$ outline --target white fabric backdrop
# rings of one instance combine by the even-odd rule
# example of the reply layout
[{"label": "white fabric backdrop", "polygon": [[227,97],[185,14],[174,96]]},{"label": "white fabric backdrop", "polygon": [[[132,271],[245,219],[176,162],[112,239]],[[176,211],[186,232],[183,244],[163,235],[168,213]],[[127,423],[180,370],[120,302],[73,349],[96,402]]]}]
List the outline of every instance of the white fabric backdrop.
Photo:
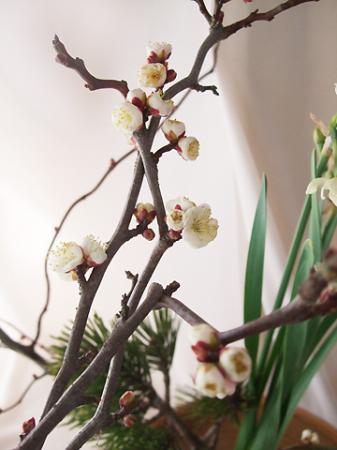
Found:
[{"label": "white fabric backdrop", "polygon": [[[173,45],[171,64],[183,77],[193,61],[198,46],[207,32],[207,27],[193,2],[177,0],[116,1],[45,1],[3,0],[0,7],[1,50],[0,91],[2,106],[0,113],[2,233],[0,237],[2,281],[0,287],[1,317],[14,322],[29,334],[34,334],[36,318],[44,301],[43,258],[53,231],[68,204],[94,184],[112,157],[117,158],[127,149],[126,141],[111,126],[110,111],[120,99],[117,93],[104,91],[89,93],[74,73],[54,63],[54,54],[50,43],[55,31],[72,54],[84,58],[89,69],[97,76],[128,79],[130,87],[135,87],[137,69],[144,61],[144,47],[149,39],[169,40]],[[249,234],[262,171],[269,175],[270,208],[267,277],[265,296],[266,309],[270,308],[291,234],[299,211],[308,175],[308,158],[311,149],[309,111],[315,112],[327,120],[336,109],[337,103],[332,84],[337,78],[336,30],[337,6],[334,0],[325,0],[315,5],[306,5],[282,15],[272,24],[261,23],[233,37],[221,47],[217,81],[222,93],[220,99],[208,93],[202,94],[193,93],[176,116],[186,122],[188,133],[197,136],[201,143],[201,156],[195,163],[186,163],[175,155],[168,155],[159,168],[164,197],[168,199],[183,194],[199,202],[209,202],[220,223],[219,236],[215,242],[197,252],[181,243],[166,255],[153,279],[164,284],[176,279],[183,284],[178,296],[216,326],[223,329],[240,324],[242,315],[242,277]],[[61,239],[78,240],[89,232],[108,240],[116,224],[130,180],[133,161],[130,159],[117,168],[97,194],[74,211],[62,232]],[[120,251],[107,273],[94,308],[108,318],[119,305],[120,296],[129,287],[122,271],[141,272],[153,244],[138,238]],[[32,416],[38,417],[52,380],[45,379],[35,386],[22,405],[0,418],[0,447],[8,450],[15,445],[22,421]],[[5,406],[15,400],[36,370],[35,366],[18,355],[1,348],[2,365],[0,392],[0,406]],[[43,327],[43,341],[47,342],[74,313],[77,301],[77,286],[63,282],[52,275],[52,294],[50,310]],[[333,423],[337,422],[335,363],[332,355],[306,396],[305,405]],[[182,327],[173,369],[175,385],[188,384],[195,364],[186,340],[186,327]],[[238,0],[232,0],[226,20],[243,16],[255,6],[270,7],[277,2],[257,0],[249,6]],[[51,450],[64,448],[73,432],[60,427],[49,439],[46,447]],[[141,199],[150,200],[148,189],[143,189]]]}]

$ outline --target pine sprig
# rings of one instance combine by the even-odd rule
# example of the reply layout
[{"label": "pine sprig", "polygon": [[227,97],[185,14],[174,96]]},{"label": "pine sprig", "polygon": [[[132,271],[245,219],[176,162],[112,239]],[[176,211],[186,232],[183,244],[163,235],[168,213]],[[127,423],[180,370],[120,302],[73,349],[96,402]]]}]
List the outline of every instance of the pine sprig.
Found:
[{"label": "pine sprig", "polygon": [[[168,310],[155,311],[148,319],[143,322],[126,344],[123,363],[118,386],[111,404],[111,412],[117,410],[120,396],[126,391],[130,390],[138,392],[143,406],[135,411],[137,418],[136,424],[130,428],[125,428],[120,422],[105,429],[100,438],[100,445],[107,450],[135,450],[139,449],[158,450],[174,450],[171,436],[162,428],[155,428],[145,423],[144,416],[153,404],[154,396],[152,386],[150,369],[155,369],[168,373],[172,362],[178,329],[178,324],[173,314]],[[79,375],[96,355],[111,332],[99,315],[95,313],[88,323],[81,343],[78,367],[74,377]],[[66,424],[72,427],[81,427],[89,421],[94,414],[102,392],[107,375],[107,371],[99,375],[86,391],[87,403],[77,408],[68,415]],[[61,366],[71,330],[71,324],[67,324],[58,336],[54,338],[55,342],[50,348],[52,359],[49,368],[51,374],[56,375]]]}]

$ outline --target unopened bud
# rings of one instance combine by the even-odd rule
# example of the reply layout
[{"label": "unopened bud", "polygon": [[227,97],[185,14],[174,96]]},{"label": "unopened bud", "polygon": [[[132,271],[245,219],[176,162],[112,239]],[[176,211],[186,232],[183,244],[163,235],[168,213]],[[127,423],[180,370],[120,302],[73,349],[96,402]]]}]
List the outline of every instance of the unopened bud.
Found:
[{"label": "unopened bud", "polygon": [[143,110],[146,103],[146,96],[145,92],[142,89],[138,88],[136,89],[130,90],[127,95],[127,101],[128,101],[139,108],[141,110]]},{"label": "unopened bud", "polygon": [[130,428],[134,425],[136,421],[136,417],[135,416],[130,414],[131,415],[128,415],[124,416],[123,421],[122,419],[123,424],[126,428]]},{"label": "unopened bud", "polygon": [[175,70],[171,69],[170,69],[168,70],[167,71],[167,76],[165,84],[166,83],[171,82],[175,80],[177,76],[177,74]]},{"label": "unopened bud", "polygon": [[145,222],[149,224],[153,221],[156,215],[156,212],[153,205],[149,203],[138,203],[134,211],[134,214],[139,224],[140,223]]},{"label": "unopened bud", "polygon": [[252,362],[250,357],[248,353],[244,348],[232,347],[226,347],[221,350],[219,361],[219,364],[225,371],[229,378],[233,381],[237,383],[242,382],[249,378],[251,372],[252,366]]},{"label": "unopened bud", "polygon": [[189,333],[189,340],[191,344],[191,348],[196,355],[199,362],[207,362],[211,361],[218,360],[219,333],[207,324],[203,323],[194,326],[190,328]]},{"label": "unopened bud", "polygon": [[27,420],[28,421],[23,422],[22,427],[23,432],[26,434],[30,432],[34,429],[36,425],[35,418],[33,417]]},{"label": "unopened bud", "polygon": [[136,397],[136,394],[132,391],[127,391],[123,393],[119,400],[119,404],[120,408],[125,408],[126,406],[130,406],[134,401]]},{"label": "unopened bud", "polygon": [[142,235],[146,240],[151,241],[155,238],[155,232],[151,229],[147,228],[143,231]]},{"label": "unopened bud", "polygon": [[181,237],[181,232],[179,231],[177,231],[170,229],[167,234],[169,239],[171,239],[173,241],[179,240]]}]

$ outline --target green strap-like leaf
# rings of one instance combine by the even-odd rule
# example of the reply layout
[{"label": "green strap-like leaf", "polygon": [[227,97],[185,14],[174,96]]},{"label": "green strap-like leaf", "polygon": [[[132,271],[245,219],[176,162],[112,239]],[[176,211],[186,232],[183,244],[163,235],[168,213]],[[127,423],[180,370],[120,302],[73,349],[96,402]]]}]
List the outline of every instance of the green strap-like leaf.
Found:
[{"label": "green strap-like leaf", "polygon": [[314,375],[316,374],[327,355],[336,342],[337,340],[337,328],[335,328],[329,335],[312,358],[305,369],[292,390],[290,400],[286,411],[283,417],[282,423],[279,432],[279,437],[280,440],[289,423],[294,413],[296,408],[304,393],[308,387]]},{"label": "green strap-like leaf", "polygon": [[[262,185],[258,203],[255,214],[249,247],[247,261],[245,278],[244,301],[244,323],[248,322],[260,317],[261,311],[263,277],[264,260],[266,231],[266,203],[267,187],[265,175],[262,181]],[[252,336],[245,339],[245,343],[255,367],[258,348],[258,336]]]}]

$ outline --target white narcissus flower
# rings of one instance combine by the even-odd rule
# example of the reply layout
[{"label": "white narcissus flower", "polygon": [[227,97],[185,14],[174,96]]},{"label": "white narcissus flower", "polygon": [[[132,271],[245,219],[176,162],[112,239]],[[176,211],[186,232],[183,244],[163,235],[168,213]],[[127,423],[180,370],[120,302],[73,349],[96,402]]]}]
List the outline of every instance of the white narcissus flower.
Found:
[{"label": "white narcissus flower", "polygon": [[186,160],[195,160],[199,155],[199,142],[196,138],[192,137],[181,137],[178,142],[177,149],[180,155]]},{"label": "white narcissus flower", "polygon": [[320,440],[318,434],[309,429],[306,429],[302,431],[301,437],[301,441],[305,444],[319,444],[320,442]]},{"label": "white narcissus flower", "polygon": [[223,368],[230,379],[235,382],[238,383],[242,382],[249,378],[252,368],[252,362],[250,357],[248,353],[244,348],[232,347],[226,347],[221,350],[219,361],[219,365]]},{"label": "white narcissus flower", "polygon": [[311,181],[308,186],[306,190],[306,194],[313,194],[317,192],[317,190],[321,189],[321,198],[324,199],[326,198],[325,190],[326,191],[328,192],[327,196],[337,207],[337,177],[335,177],[330,179],[322,178],[316,178],[312,180]]},{"label": "white narcissus flower", "polygon": [[181,231],[183,228],[183,217],[185,212],[190,208],[196,206],[194,202],[190,201],[187,197],[180,197],[167,202],[166,206],[167,212],[166,220],[169,228],[175,231]]},{"label": "white narcissus flower", "polygon": [[126,98],[127,100],[128,101],[136,106],[142,110],[146,103],[146,94],[142,89],[138,88],[129,91]]},{"label": "white narcissus flower", "polygon": [[184,123],[177,120],[166,119],[163,123],[162,126],[162,130],[165,135],[165,136],[171,143],[175,143],[184,135],[185,131],[185,125]]},{"label": "white narcissus flower", "polygon": [[124,134],[129,135],[143,127],[143,115],[139,108],[128,101],[114,108],[112,112],[112,121],[116,129],[121,130]]},{"label": "white narcissus flower", "polygon": [[149,109],[150,114],[154,115],[155,116],[163,116],[163,117],[167,116],[173,111],[174,105],[173,101],[171,100],[164,100],[162,97],[162,91],[156,91],[158,92],[153,92],[148,98],[147,102]]},{"label": "white narcissus flower", "polygon": [[215,398],[224,399],[227,395],[231,395],[235,392],[236,384],[224,376],[221,372],[216,364],[210,363],[203,363],[198,367],[195,379],[195,385],[198,390],[204,395],[208,397]]},{"label": "white narcissus flower", "polygon": [[[56,247],[56,248],[49,253],[48,262],[51,269],[57,272],[61,275],[63,274],[67,274],[83,263],[84,257],[82,249],[79,245],[74,242],[60,242]],[[69,280],[70,278],[76,279],[75,274],[74,277],[69,276]]]},{"label": "white narcissus flower", "polygon": [[207,245],[210,241],[214,240],[217,234],[218,224],[217,220],[211,217],[211,210],[209,206],[205,204],[201,205],[187,209],[183,216],[183,231],[182,236],[193,248],[200,248]]},{"label": "white narcissus flower", "polygon": [[152,63],[150,64],[146,64],[141,67],[138,74],[138,79],[139,83],[142,87],[155,88],[159,88],[163,86],[166,80],[167,74],[165,65],[158,63]]},{"label": "white narcissus flower", "polygon": [[105,249],[105,245],[96,240],[93,235],[88,235],[83,239],[82,246],[83,251],[86,261],[87,265],[91,267],[95,267],[101,264],[106,260],[107,256]]},{"label": "white narcissus flower", "polygon": [[189,329],[189,333],[188,335],[190,344],[193,346],[201,342],[208,345],[212,348],[216,348],[219,343],[219,333],[213,328],[209,325],[205,323],[201,323],[194,326]]},{"label": "white narcissus flower", "polygon": [[147,58],[149,63],[163,62],[167,60],[171,54],[172,48],[171,44],[164,42],[150,41],[146,49],[147,53]]}]

